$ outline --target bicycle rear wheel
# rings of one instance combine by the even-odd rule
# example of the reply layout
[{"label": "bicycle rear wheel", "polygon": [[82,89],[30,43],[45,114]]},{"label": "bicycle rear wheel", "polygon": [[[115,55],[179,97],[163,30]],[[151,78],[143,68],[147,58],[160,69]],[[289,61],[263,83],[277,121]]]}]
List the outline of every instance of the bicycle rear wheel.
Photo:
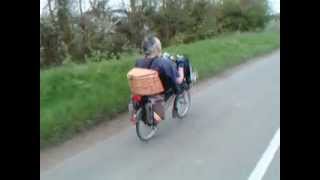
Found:
[{"label": "bicycle rear wheel", "polygon": [[151,111],[151,109],[144,107],[145,108],[141,108],[137,111],[136,118],[137,119],[136,126],[136,131],[138,138],[142,141],[147,141],[153,137],[158,129],[156,123],[153,122],[152,116],[150,115]]}]

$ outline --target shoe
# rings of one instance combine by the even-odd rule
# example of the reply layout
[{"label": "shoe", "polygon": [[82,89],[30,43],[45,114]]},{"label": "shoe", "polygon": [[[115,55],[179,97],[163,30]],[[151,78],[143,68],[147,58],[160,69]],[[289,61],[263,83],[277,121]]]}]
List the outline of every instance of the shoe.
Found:
[{"label": "shoe", "polygon": [[131,118],[130,119],[131,122],[134,126],[136,123],[136,114],[132,114]]},{"label": "shoe", "polygon": [[162,119],[161,118],[156,112],[154,112],[154,116],[153,116],[157,124],[161,122]]}]

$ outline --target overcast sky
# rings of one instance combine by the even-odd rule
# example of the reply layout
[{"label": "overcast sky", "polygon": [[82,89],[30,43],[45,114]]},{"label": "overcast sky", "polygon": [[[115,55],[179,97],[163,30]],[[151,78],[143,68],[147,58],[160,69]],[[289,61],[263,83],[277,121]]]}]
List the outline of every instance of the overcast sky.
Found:
[{"label": "overcast sky", "polygon": [[273,11],[277,13],[280,13],[280,0],[269,0],[269,2]]},{"label": "overcast sky", "polygon": [[[268,0],[271,6],[272,11],[277,13],[280,12],[280,0]],[[120,6],[121,2],[125,2],[123,3],[128,4],[129,2],[129,0],[109,0],[109,3],[108,3],[110,7],[112,7],[116,8]],[[42,12],[42,10],[45,5],[45,2],[46,4],[47,0],[40,0],[40,15]],[[87,4],[88,7],[88,0],[84,0],[83,2]],[[83,8],[84,10],[86,6],[86,5],[84,3]]]}]

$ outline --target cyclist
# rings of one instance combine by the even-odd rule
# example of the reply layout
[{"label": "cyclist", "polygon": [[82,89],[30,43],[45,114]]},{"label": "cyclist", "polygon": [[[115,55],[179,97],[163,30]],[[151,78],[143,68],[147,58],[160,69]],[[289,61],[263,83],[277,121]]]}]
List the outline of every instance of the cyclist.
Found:
[{"label": "cyclist", "polygon": [[160,40],[156,37],[152,35],[145,37],[142,43],[142,48],[144,55],[144,57],[136,61],[135,67],[152,69],[158,71],[161,80],[165,90],[165,93],[161,95],[155,96],[159,103],[155,103],[153,107],[155,112],[154,115],[155,120],[159,123],[164,117],[164,105],[163,101],[168,90],[172,89],[177,95],[180,91],[179,85],[183,82],[184,78],[184,60],[178,60],[177,63],[172,62],[171,60],[163,57],[161,53],[162,47],[161,49],[161,44]]}]

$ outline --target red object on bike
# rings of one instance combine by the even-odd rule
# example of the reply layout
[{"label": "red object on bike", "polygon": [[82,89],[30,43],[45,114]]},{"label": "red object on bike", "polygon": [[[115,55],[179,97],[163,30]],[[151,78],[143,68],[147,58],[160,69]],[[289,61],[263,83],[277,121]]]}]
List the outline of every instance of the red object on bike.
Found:
[{"label": "red object on bike", "polygon": [[135,95],[133,95],[132,98],[133,101],[136,102],[140,102],[141,100],[141,96]]}]

